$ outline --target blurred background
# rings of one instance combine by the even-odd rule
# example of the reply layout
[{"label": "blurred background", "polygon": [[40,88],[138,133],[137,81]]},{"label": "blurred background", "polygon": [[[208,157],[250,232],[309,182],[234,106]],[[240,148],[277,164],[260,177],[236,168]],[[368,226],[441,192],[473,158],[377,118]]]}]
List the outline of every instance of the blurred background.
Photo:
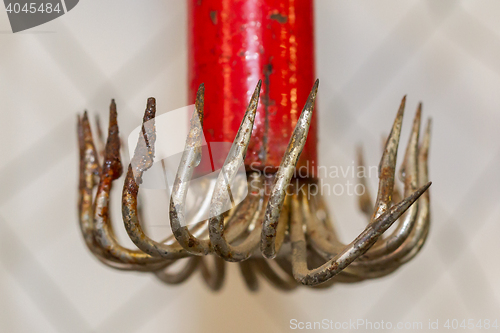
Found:
[{"label": "blurred background", "polygon": [[[4,8],[0,9],[0,258],[0,332],[278,332],[290,330],[290,321],[353,320],[404,322],[422,322],[425,332],[429,321],[439,320],[440,327],[449,319],[496,320],[500,315],[500,174],[500,2],[496,0],[463,1],[453,0],[315,0],[317,75],[321,81],[318,102],[321,165],[351,166],[357,144],[363,144],[368,164],[377,166],[381,151],[381,137],[389,131],[402,95],[409,94],[402,141],[406,144],[412,117],[419,101],[424,103],[424,117],[434,119],[430,159],[432,226],[426,246],[414,260],[385,278],[323,290],[299,289],[287,294],[276,290],[263,280],[259,293],[247,292],[237,267],[230,265],[223,290],[215,294],[207,289],[198,273],[183,285],[174,287],[161,284],[150,274],[120,272],[103,266],[88,252],[77,224],[77,171],[76,115],[85,109],[107,121],[107,110],[111,97],[117,100],[121,133],[127,134],[140,123],[147,97],[155,95],[160,113],[188,105],[187,96],[187,9],[184,1],[98,1],[84,0],[69,13],[51,22],[13,35]],[[343,240],[349,242],[366,225],[353,196],[332,196],[327,199]],[[159,237],[166,233],[166,206],[146,202],[146,217],[152,222],[151,233]],[[113,202],[114,216],[119,217],[121,179]],[[115,226],[123,243],[130,245],[119,218]],[[369,179],[374,192],[377,184],[376,177]],[[333,184],[347,179],[327,179]],[[218,92],[207,86],[207,94]]]}]

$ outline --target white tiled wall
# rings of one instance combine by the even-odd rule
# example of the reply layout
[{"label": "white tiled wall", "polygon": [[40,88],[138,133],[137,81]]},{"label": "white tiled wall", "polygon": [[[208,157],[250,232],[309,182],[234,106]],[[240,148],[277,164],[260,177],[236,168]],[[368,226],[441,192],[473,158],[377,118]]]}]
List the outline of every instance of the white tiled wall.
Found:
[{"label": "white tiled wall", "polygon": [[[160,112],[186,106],[186,8],[183,0],[113,1],[82,0],[72,11],[58,19],[25,32],[12,35],[4,9],[0,13],[0,332],[288,332],[290,318],[305,321],[364,319],[372,321],[423,322],[426,332],[429,319],[443,325],[446,319],[500,319],[500,241],[500,129],[500,1],[418,0],[316,0],[317,74],[321,81],[318,105],[321,165],[351,165],[357,143],[363,143],[369,164],[378,163],[381,135],[388,132],[402,95],[409,94],[403,135],[406,139],[417,102],[424,101],[424,116],[434,119],[429,172],[432,185],[432,230],[427,244],[419,257],[389,277],[356,285],[339,285],[328,291],[302,289],[286,295],[263,283],[259,294],[247,293],[237,270],[231,265],[224,290],[216,295],[207,290],[198,276],[178,287],[166,287],[147,274],[117,272],[98,263],[87,251],[77,228],[76,213],[77,159],[75,133],[76,113],[87,109],[104,117],[111,97],[117,100],[122,134],[139,124],[147,97],[156,96]],[[346,196],[327,198],[346,242],[364,228],[364,220],[356,210],[356,198]],[[372,179],[372,191],[377,179]]]}]

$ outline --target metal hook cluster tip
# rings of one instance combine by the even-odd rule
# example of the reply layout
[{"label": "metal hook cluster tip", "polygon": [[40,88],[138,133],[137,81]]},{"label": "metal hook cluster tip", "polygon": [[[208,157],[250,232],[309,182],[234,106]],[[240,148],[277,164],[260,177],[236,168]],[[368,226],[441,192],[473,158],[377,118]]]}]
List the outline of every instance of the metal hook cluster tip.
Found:
[{"label": "metal hook cluster tip", "polygon": [[[138,196],[143,175],[154,164],[156,132],[155,124],[156,102],[154,98],[148,99],[139,140],[125,176],[122,197],[122,216],[127,233],[138,249],[129,249],[120,244],[114,233],[109,212],[110,195],[113,182],[122,175],[116,103],[111,103],[107,140],[100,153],[95,146],[87,113],[78,118],[78,133],[80,157],[79,205],[79,221],[86,245],[101,262],[118,269],[153,272],[160,280],[168,284],[177,284],[186,280],[199,269],[203,278],[212,290],[220,289],[225,277],[225,262],[236,262],[249,289],[253,291],[258,289],[259,275],[281,290],[292,290],[300,284],[325,288],[337,283],[350,283],[383,276],[391,273],[414,257],[421,250],[429,231],[430,219],[428,169],[427,164],[430,141],[430,120],[420,140],[421,104],[416,113],[400,173],[404,188],[402,195],[395,183],[396,163],[406,97],[402,101],[383,151],[379,166],[379,189],[374,203],[368,191],[359,196],[359,207],[368,219],[368,226],[351,242],[345,245],[338,238],[321,195],[307,190],[308,187],[295,188],[291,183],[297,162],[306,142],[319,84],[317,79],[299,118],[277,172],[270,177],[255,171],[247,172],[248,183],[252,186],[245,199],[227,212],[223,210],[231,200],[231,185],[244,163],[254,124],[262,82],[257,84],[227,157],[215,182],[210,200],[210,219],[187,226],[184,214],[189,184],[196,166],[200,163],[204,108],[204,84],[199,87],[188,136],[172,189],[169,213],[172,236],[163,241],[155,241],[145,234],[139,209]],[[359,166],[365,167],[360,147],[357,153]],[[386,238],[381,236],[397,221],[395,229]],[[171,268],[176,261],[183,265],[173,273]],[[214,261],[214,265],[207,265],[208,254]],[[366,179],[360,178],[360,184],[367,187]],[[316,179],[302,179],[303,182],[316,182]],[[103,141],[101,133],[98,138]]]}]

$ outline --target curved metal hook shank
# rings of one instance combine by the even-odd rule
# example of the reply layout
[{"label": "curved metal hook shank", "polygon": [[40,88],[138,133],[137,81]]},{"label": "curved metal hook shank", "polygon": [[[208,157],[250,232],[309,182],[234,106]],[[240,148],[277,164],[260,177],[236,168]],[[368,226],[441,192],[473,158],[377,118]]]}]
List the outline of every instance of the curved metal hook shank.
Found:
[{"label": "curved metal hook shank", "polygon": [[112,182],[120,177],[122,173],[122,166],[120,158],[120,142],[118,130],[116,104],[112,101],[110,108],[110,114],[108,136],[105,148],[104,159],[100,180],[96,194],[95,205],[95,228],[94,233],[97,244],[111,257],[123,263],[142,264],[156,264],[162,262],[162,259],[152,257],[138,250],[134,251],[125,248],[119,244],[114,234],[109,216],[109,205],[110,193],[112,186]]},{"label": "curved metal hook shank", "polygon": [[391,208],[368,225],[364,231],[352,242],[333,258],[323,265],[310,271],[307,267],[306,254],[306,243],[304,234],[302,229],[303,219],[297,196],[292,197],[292,224],[291,228],[292,254],[292,262],[294,274],[297,281],[307,285],[315,285],[325,282],[337,274],[341,271],[357,258],[368,250],[376,241],[380,235],[392,225],[406,210],[431,184],[431,182],[419,189],[410,196]]},{"label": "curved metal hook shank", "polygon": [[186,142],[185,147],[174,182],[171,195],[169,212],[170,218],[170,223],[173,234],[179,243],[188,253],[196,255],[206,255],[212,252],[212,247],[209,239],[199,239],[191,233],[185,224],[184,209],[188,188],[194,169],[201,162],[202,132],[204,105],[204,85],[201,84],[197,94],[194,113],[191,119],[190,130]]},{"label": "curved metal hook shank", "polygon": [[154,147],[156,136],[155,132],[154,119],[156,111],[156,102],[154,98],[149,98],[143,120],[142,130],[135,151],[128,169],[124,184],[122,196],[122,214],[125,227],[130,238],[140,249],[151,256],[169,259],[176,259],[186,257],[187,254],[178,244],[168,245],[157,242],[151,239],[145,234],[140,222],[137,207],[137,199],[139,191],[139,184],[141,184],[143,173],[151,167],[154,161]]},{"label": "curved metal hook shank", "polygon": [[279,219],[282,208],[285,200],[287,187],[294,173],[296,164],[303,149],[306,141],[314,107],[315,100],[319,83],[317,79],[305,105],[289,142],[289,144],[276,175],[274,183],[266,210],[266,213],[261,236],[261,247],[262,255],[266,258],[271,259],[276,256],[276,252],[275,244]]},{"label": "curved metal hook shank", "polygon": [[[260,228],[255,228],[245,240],[239,246],[231,246],[224,236],[224,218],[222,214],[230,199],[229,194],[231,190],[231,186],[245,158],[251,135],[257,109],[262,81],[259,80],[233,143],[219,175],[215,187],[212,198],[210,210],[212,217],[209,221],[209,233],[211,242],[215,252],[228,261],[240,261],[248,259],[254,250],[258,245],[259,240]],[[251,179],[251,186],[256,180],[258,184],[255,192],[251,187],[249,196],[263,198],[263,176],[256,176],[256,179]],[[251,219],[256,215],[259,201],[253,200],[255,203],[245,217]]]},{"label": "curved metal hook shank", "polygon": [[[411,206],[406,214],[392,234],[376,244],[364,255],[359,259],[364,260],[380,257],[393,251],[399,247],[411,233],[416,221],[418,209],[418,201]],[[415,116],[409,142],[407,147],[401,172],[403,176],[405,185],[404,188],[404,196],[406,197],[416,190],[418,186],[418,153],[419,137],[421,117],[421,106],[420,104]]]}]

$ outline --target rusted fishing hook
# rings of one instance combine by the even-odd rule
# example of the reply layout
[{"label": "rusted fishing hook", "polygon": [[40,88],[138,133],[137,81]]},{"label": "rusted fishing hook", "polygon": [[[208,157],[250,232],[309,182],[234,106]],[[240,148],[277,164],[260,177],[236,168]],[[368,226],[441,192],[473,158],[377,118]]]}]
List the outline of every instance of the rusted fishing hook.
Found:
[{"label": "rusted fishing hook", "polygon": [[[421,138],[422,105],[417,109],[400,173],[405,188],[401,194],[395,183],[396,163],[406,99],[402,100],[383,150],[379,166],[379,189],[374,203],[368,190],[358,197],[360,210],[366,215],[369,224],[351,243],[340,242],[321,194],[311,190],[311,185],[318,187],[319,181],[316,176],[316,114],[314,110],[320,80],[314,81],[313,12],[312,1],[252,0],[233,2],[226,0],[189,0],[190,36],[190,98],[195,104],[184,148],[170,196],[169,215],[172,235],[164,241],[152,240],[144,230],[138,203],[143,176],[155,164],[156,126],[156,99],[148,98],[137,145],[126,171],[122,195],[122,216],[127,233],[137,248],[131,249],[121,245],[114,233],[109,212],[112,185],[122,174],[116,103],[111,101],[107,140],[100,153],[94,143],[87,113],[77,119],[80,164],[79,193],[79,223],[87,248],[103,263],[116,269],[152,272],[159,280],[168,284],[180,284],[199,270],[209,289],[218,290],[223,286],[227,262],[237,262],[243,278],[250,291],[258,290],[259,275],[281,290],[292,290],[301,285],[327,288],[336,283],[352,283],[388,275],[413,258],[424,245],[430,227],[430,208],[428,172],[428,154],[430,143],[430,120]],[[204,200],[210,217],[203,221],[187,221],[186,209],[187,195],[196,170],[203,168],[203,144],[209,147],[218,142],[230,142],[231,149],[223,159],[211,162],[221,166],[218,176],[211,184],[212,192]],[[234,203],[232,185],[244,166],[249,192],[239,204]],[[358,167],[366,167],[360,148],[357,153]],[[388,237],[381,237],[395,222],[396,226]],[[297,174],[297,168],[306,168],[307,176]],[[366,179],[362,177],[358,182],[367,189]],[[171,269],[177,261],[181,269]]]}]

